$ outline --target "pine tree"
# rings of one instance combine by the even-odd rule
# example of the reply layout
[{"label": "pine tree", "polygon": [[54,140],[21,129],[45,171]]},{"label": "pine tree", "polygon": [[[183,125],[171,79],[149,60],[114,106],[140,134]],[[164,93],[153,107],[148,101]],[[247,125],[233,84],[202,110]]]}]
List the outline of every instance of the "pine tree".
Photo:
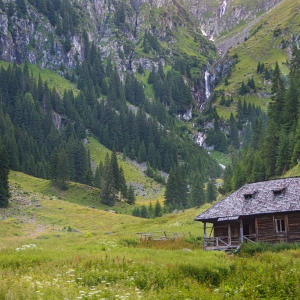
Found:
[{"label": "pine tree", "polygon": [[127,186],[125,178],[124,173],[122,166],[120,166],[119,171],[119,189],[122,195],[122,196],[126,198],[127,196]]},{"label": "pine tree", "polygon": [[147,207],[144,205],[142,205],[140,209],[140,217],[143,218],[148,218],[149,217]]},{"label": "pine tree", "polygon": [[112,171],[114,182],[114,187],[116,191],[120,191],[120,176],[118,162],[115,149],[113,150],[111,154],[110,163],[110,167]]},{"label": "pine tree", "polygon": [[283,123],[285,124],[285,128],[289,131],[290,130],[295,130],[297,123],[297,119],[299,112],[299,100],[300,96],[299,89],[299,78],[294,77],[290,77],[290,85],[287,91],[286,95],[286,99],[284,104],[283,115]]},{"label": "pine tree", "polygon": [[190,201],[190,206],[194,207],[198,206],[198,207],[205,203],[206,201],[206,196],[204,190],[204,185],[200,175],[199,172],[197,172],[194,179],[190,194],[190,198],[189,203]]},{"label": "pine tree", "polygon": [[58,178],[58,165],[59,155],[58,150],[59,149],[55,148],[51,155],[49,163],[49,175],[50,179],[54,180],[55,182]]},{"label": "pine tree", "polygon": [[5,147],[0,145],[0,207],[5,209],[8,205],[8,201],[10,196],[8,180],[9,170],[9,164],[7,152]]},{"label": "pine tree", "polygon": [[135,195],[133,186],[130,184],[128,188],[127,197],[127,203],[130,204],[130,205],[135,203]]},{"label": "pine tree", "polygon": [[278,147],[277,151],[276,162],[276,167],[275,174],[278,175],[282,175],[288,168],[290,163],[289,150],[289,136],[287,132],[283,129],[280,134],[279,137]]},{"label": "pine tree", "polygon": [[236,122],[234,117],[232,113],[230,115],[230,139],[235,149],[239,149],[240,146],[238,132]]},{"label": "pine tree", "polygon": [[67,183],[69,180],[69,168],[68,157],[65,149],[62,149],[58,155],[57,168],[57,172],[56,170],[57,177],[56,177],[62,189],[66,190],[67,188]]},{"label": "pine tree", "polygon": [[244,171],[241,166],[240,163],[236,163],[234,167],[233,174],[232,182],[232,186],[233,190],[236,190],[243,186],[246,182],[246,177]]},{"label": "pine tree", "polygon": [[223,186],[222,186],[226,194],[227,193],[232,191],[232,181],[233,173],[232,168],[230,163],[225,169],[224,171],[223,178],[224,181]]},{"label": "pine tree", "polygon": [[254,161],[252,170],[251,179],[252,182],[257,182],[265,180],[265,168],[263,159],[260,152],[256,152],[254,157]]},{"label": "pine tree", "polygon": [[115,186],[113,174],[113,171],[111,167],[109,155],[107,154],[105,158],[105,160],[103,174],[101,181],[101,191],[100,195],[101,201],[102,203],[107,205],[112,206],[115,204]]},{"label": "pine tree", "polygon": [[215,181],[213,180],[209,180],[207,184],[206,191],[206,196],[207,202],[211,203],[212,201],[216,200],[217,196],[217,192],[215,184]]},{"label": "pine tree", "polygon": [[138,153],[138,163],[141,163],[147,160],[146,148],[145,147],[144,140],[140,145]]},{"label": "pine tree", "polygon": [[164,205],[169,208],[171,209],[175,208],[177,200],[178,195],[177,195],[179,181],[178,183],[175,171],[176,170],[171,169],[166,186],[165,193],[164,197],[165,197]]},{"label": "pine tree", "polygon": [[295,146],[293,147],[293,151],[291,161],[291,165],[292,167],[296,165],[300,160],[300,117],[298,120],[298,124],[296,129],[295,140]]},{"label": "pine tree", "polygon": [[282,124],[283,119],[283,115],[282,112],[284,111],[285,103],[285,89],[284,84],[282,79],[282,75],[279,67],[278,62],[276,62],[275,69],[273,75],[271,91],[271,101],[269,105],[269,118],[276,122],[278,125]]},{"label": "pine tree", "polygon": [[154,209],[154,216],[157,217],[161,217],[162,215],[162,208],[159,202],[160,201],[156,201],[156,203]]},{"label": "pine tree", "polygon": [[24,0],[17,0],[17,6],[23,16],[27,14],[27,8]]},{"label": "pine tree", "polygon": [[148,209],[148,217],[150,218],[154,218],[154,209],[152,203],[150,202]]}]

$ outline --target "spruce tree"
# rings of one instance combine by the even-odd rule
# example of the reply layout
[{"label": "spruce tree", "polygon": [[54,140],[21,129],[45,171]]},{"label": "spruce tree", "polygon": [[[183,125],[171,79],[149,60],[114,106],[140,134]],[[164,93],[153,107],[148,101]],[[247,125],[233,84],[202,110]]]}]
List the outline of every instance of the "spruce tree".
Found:
[{"label": "spruce tree", "polygon": [[57,148],[55,148],[51,155],[49,163],[49,176],[52,180],[56,181],[58,177],[58,171],[57,173],[58,167],[59,153]]},{"label": "spruce tree", "polygon": [[142,205],[140,209],[140,217],[143,218],[148,218],[149,217],[147,207],[144,205]]},{"label": "spruce tree", "polygon": [[240,145],[239,141],[239,137],[236,123],[235,119],[232,113],[230,115],[230,138],[231,142],[233,145],[235,149],[239,149]]},{"label": "spruce tree", "polygon": [[211,203],[212,201],[216,200],[217,196],[217,192],[215,184],[215,181],[213,180],[209,180],[207,184],[206,191],[206,196],[207,202]]},{"label": "spruce tree", "polygon": [[198,207],[205,203],[206,201],[206,196],[204,190],[204,185],[200,175],[199,172],[197,172],[194,179],[190,194],[190,198],[189,203],[190,201],[190,206],[194,207],[198,206]]},{"label": "spruce tree", "polygon": [[295,144],[293,148],[293,151],[291,159],[291,164],[292,168],[294,166],[300,162],[300,117],[298,120],[298,124],[296,129],[295,140]]},{"label": "spruce tree", "polygon": [[276,122],[278,125],[282,124],[283,116],[282,112],[284,111],[285,103],[285,89],[284,84],[282,79],[282,75],[277,61],[276,63],[272,81],[271,94],[271,101],[269,105],[269,118]]},{"label": "spruce tree", "polygon": [[232,179],[233,173],[232,168],[230,163],[225,169],[224,171],[223,178],[224,181],[223,186],[222,186],[226,194],[227,193],[232,191]]},{"label": "spruce tree", "polygon": [[263,159],[260,152],[256,152],[254,158],[253,166],[251,176],[251,181],[253,182],[257,182],[265,180],[265,168]]},{"label": "spruce tree", "polygon": [[62,189],[66,190],[67,188],[67,183],[69,180],[69,168],[68,157],[65,149],[62,149],[58,155],[57,168],[56,175],[57,173],[57,179]]},{"label": "spruce tree", "polygon": [[9,164],[7,152],[5,147],[0,145],[0,207],[5,209],[8,205],[8,201],[10,196],[8,180],[9,170]]},{"label": "spruce tree", "polygon": [[134,187],[130,184],[128,188],[127,197],[127,203],[130,204],[134,204],[135,202],[135,198]]},{"label": "spruce tree", "polygon": [[115,184],[113,175],[113,171],[111,167],[109,155],[107,154],[106,154],[102,179],[101,180],[101,191],[100,195],[101,201],[102,203],[107,205],[112,206],[115,204]]},{"label": "spruce tree", "polygon": [[156,201],[156,203],[154,209],[154,216],[157,217],[161,217],[162,213],[162,208],[159,202],[160,201]]},{"label": "spruce tree", "polygon": [[165,193],[164,197],[165,197],[164,205],[170,209],[172,209],[176,207],[176,205],[178,194],[177,196],[178,190],[178,185],[179,183],[176,176],[175,170],[171,169],[166,186]]},{"label": "spruce tree", "polygon": [[277,152],[276,161],[276,167],[275,174],[278,175],[282,175],[288,168],[290,163],[289,150],[289,136],[286,130],[282,129],[281,134],[280,132],[279,139]]}]

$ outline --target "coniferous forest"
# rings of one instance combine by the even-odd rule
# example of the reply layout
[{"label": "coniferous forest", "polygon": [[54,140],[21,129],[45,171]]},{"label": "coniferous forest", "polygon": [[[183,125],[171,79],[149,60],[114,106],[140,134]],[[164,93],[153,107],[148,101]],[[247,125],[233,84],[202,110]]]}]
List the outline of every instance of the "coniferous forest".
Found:
[{"label": "coniferous forest", "polygon": [[[267,118],[260,114],[250,122],[243,125],[244,133],[243,137],[238,138],[233,130],[230,134],[230,138],[236,137],[236,144],[232,138],[232,164],[227,167],[224,173],[224,184],[219,192],[225,193],[236,190],[246,183],[266,180],[272,178],[281,176],[288,170],[296,165],[299,161],[300,149],[300,138],[299,91],[300,69],[300,50],[294,47],[290,64],[290,71],[287,84],[285,84],[280,68],[279,64],[276,62],[272,78],[271,97],[271,101],[268,108]],[[238,127],[244,113],[244,109],[238,109],[237,121],[235,121],[233,115],[230,119],[231,128]],[[247,134],[251,125],[251,135]],[[242,149],[238,151],[239,146],[242,145]]]},{"label": "coniferous forest", "polygon": [[[83,141],[89,135],[93,135],[106,147],[141,163],[146,161],[150,169],[163,171],[167,173],[176,168],[183,162],[182,170],[183,178],[178,178],[187,187],[188,182],[192,182],[195,173],[200,174],[202,182],[211,177],[217,178],[220,174],[220,167],[199,147],[189,138],[179,137],[174,130],[176,125],[171,114],[178,114],[191,104],[192,98],[190,92],[183,82],[181,75],[175,69],[165,74],[161,66],[151,72],[149,79],[155,90],[156,99],[151,102],[146,99],[142,85],[129,73],[123,85],[120,79],[117,70],[110,59],[105,66],[94,44],[85,42],[86,60],[77,66],[76,71],[68,76],[75,83],[80,91],[76,97],[70,89],[61,95],[40,78],[36,80],[28,70],[27,62],[23,66],[11,65],[6,69],[1,68],[0,73],[1,97],[0,119],[1,125],[1,143],[8,150],[9,169],[21,171],[33,176],[50,179],[64,190],[69,180],[102,188],[100,198],[103,203],[113,206],[118,191],[127,198],[126,181],[121,170],[116,171],[109,168],[114,163],[106,161],[102,169],[95,172],[91,169],[90,154]],[[178,205],[182,207],[190,206],[184,197]],[[110,176],[114,177],[112,186],[105,184]],[[126,102],[133,104],[137,108],[133,110]],[[114,195],[111,200],[109,195]]]}]

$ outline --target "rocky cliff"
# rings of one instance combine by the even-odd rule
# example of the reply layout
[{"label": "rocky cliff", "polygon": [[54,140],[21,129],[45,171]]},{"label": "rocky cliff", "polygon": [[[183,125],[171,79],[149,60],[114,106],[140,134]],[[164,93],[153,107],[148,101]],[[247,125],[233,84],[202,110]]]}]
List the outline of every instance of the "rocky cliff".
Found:
[{"label": "rocky cliff", "polygon": [[272,7],[277,3],[281,2],[281,0],[261,0],[243,1],[243,2],[236,0],[191,0],[188,4],[190,10],[195,17],[198,23],[198,26],[207,37],[213,40],[228,33],[237,27],[247,23]]},{"label": "rocky cliff", "polygon": [[115,63],[122,79],[126,70],[135,72],[140,65],[145,69],[150,71],[154,66],[157,70],[159,63],[172,67],[177,59],[191,68],[191,75],[189,79],[185,78],[185,81],[190,87],[199,108],[205,99],[205,90],[204,73],[208,65],[212,64],[218,57],[215,45],[209,40],[231,30],[241,23],[254,18],[259,13],[272,7],[278,0],[259,0],[247,1],[241,6],[237,0],[215,0],[211,1],[205,0],[182,1],[176,0],[126,0],[122,1],[112,0],[108,1],[104,0],[40,0],[16,0],[0,2],[0,60],[21,62],[27,60],[44,68],[55,69],[75,68],[77,64],[85,60],[87,53],[85,53],[86,43],[94,43],[100,50],[103,62],[109,59]]}]

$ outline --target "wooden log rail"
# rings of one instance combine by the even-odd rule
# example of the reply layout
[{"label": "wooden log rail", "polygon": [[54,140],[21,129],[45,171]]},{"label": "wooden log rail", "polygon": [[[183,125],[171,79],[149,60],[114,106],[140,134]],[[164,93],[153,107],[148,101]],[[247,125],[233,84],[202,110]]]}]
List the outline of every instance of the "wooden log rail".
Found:
[{"label": "wooden log rail", "polygon": [[158,232],[152,232],[148,233],[138,232],[137,234],[141,235],[140,236],[140,241],[165,241],[172,240],[174,241],[181,238],[185,236],[184,234],[179,234],[175,232],[160,231]]},{"label": "wooden log rail", "polygon": [[[205,238],[204,241],[204,249],[209,248],[218,248],[235,247],[241,244],[240,241],[241,240],[237,237],[231,237],[231,239],[230,240],[228,236],[220,236],[218,237]],[[246,242],[255,242],[256,240],[256,234],[252,234],[250,235],[243,235],[243,241]]]}]

